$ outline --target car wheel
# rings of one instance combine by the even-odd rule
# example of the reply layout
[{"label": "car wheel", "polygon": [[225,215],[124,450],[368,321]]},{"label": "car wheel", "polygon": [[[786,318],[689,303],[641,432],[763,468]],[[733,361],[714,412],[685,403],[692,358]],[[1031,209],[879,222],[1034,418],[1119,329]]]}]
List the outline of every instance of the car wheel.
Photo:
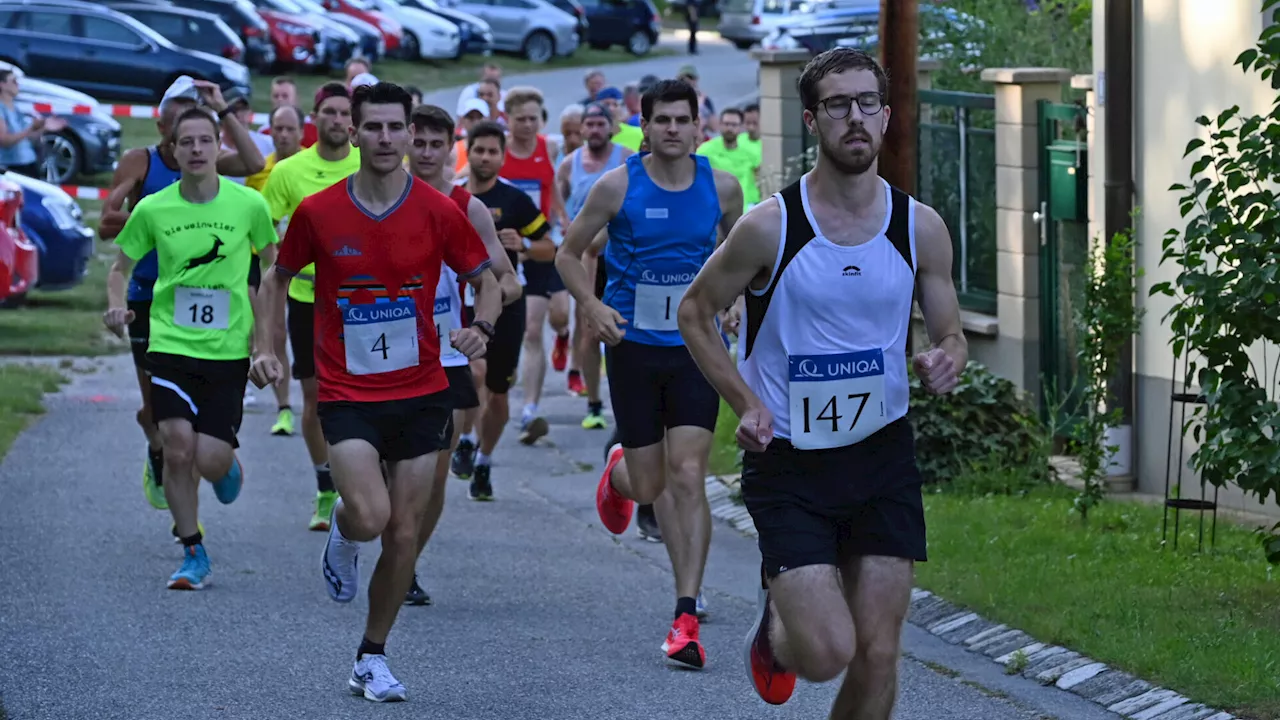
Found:
[{"label": "car wheel", "polygon": [[544,31],[536,31],[526,39],[523,48],[523,53],[530,62],[536,64],[543,64],[548,62],[554,57],[555,49],[553,37]]},{"label": "car wheel", "polygon": [[648,34],[643,31],[637,30],[629,38],[627,44],[627,48],[630,53],[637,56],[642,56],[647,54],[652,48],[652,43]]},{"label": "car wheel", "polygon": [[740,50],[748,50],[754,45],[754,41],[746,40],[736,40],[732,42],[736,48]]},{"label": "car wheel", "polygon": [[43,177],[45,181],[55,185],[67,185],[76,176],[82,167],[83,151],[78,140],[67,132],[43,134],[42,139],[44,155],[43,164],[44,168]]},{"label": "car wheel", "polygon": [[400,49],[404,60],[421,60],[420,43],[414,32],[405,31],[403,35],[402,43]]}]

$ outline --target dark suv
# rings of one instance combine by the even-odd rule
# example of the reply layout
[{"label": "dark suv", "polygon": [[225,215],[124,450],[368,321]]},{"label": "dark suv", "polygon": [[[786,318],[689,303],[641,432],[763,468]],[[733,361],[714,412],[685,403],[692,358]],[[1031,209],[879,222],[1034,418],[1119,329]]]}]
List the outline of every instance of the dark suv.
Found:
[{"label": "dark suv", "polygon": [[0,59],[21,68],[25,74],[56,82],[96,97],[158,102],[175,77],[186,75],[215,82],[225,89],[236,88],[247,94],[251,92],[250,73],[243,65],[211,54],[179,48],[137,20],[99,5],[72,1],[0,0]]},{"label": "dark suv", "polygon": [[592,48],[605,49],[614,46],[622,46],[636,56],[646,55],[657,41],[661,32],[661,18],[656,8],[650,0],[576,0],[584,7],[589,24],[585,40]]}]

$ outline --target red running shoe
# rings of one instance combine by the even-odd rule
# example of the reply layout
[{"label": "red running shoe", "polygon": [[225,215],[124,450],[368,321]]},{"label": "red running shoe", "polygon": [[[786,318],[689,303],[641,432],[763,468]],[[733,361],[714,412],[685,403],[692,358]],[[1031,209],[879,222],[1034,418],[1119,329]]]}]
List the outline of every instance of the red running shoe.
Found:
[{"label": "red running shoe", "polygon": [[661,648],[669,659],[697,669],[704,668],[706,661],[706,654],[699,640],[700,624],[695,616],[683,612],[674,622]]},{"label": "red running shoe", "polygon": [[565,370],[567,363],[569,351],[569,344],[570,336],[566,334],[557,336],[551,355],[551,359],[553,367],[556,372],[561,372]]},{"label": "red running shoe", "polygon": [[581,396],[585,396],[587,392],[586,387],[580,372],[571,369],[568,374],[567,383],[567,389],[570,394]]},{"label": "red running shoe", "polygon": [[599,517],[603,525],[615,535],[624,533],[630,523],[635,502],[621,494],[611,485],[611,476],[614,469],[623,460],[623,447],[618,443],[610,449],[607,464],[597,488],[597,508]]},{"label": "red running shoe", "polygon": [[759,592],[758,601],[760,612],[755,624],[746,637],[744,655],[746,670],[757,693],[765,702],[775,705],[781,705],[787,702],[794,692],[797,678],[796,674],[781,667],[774,658],[769,642],[769,626],[771,619],[767,589],[761,588]]}]

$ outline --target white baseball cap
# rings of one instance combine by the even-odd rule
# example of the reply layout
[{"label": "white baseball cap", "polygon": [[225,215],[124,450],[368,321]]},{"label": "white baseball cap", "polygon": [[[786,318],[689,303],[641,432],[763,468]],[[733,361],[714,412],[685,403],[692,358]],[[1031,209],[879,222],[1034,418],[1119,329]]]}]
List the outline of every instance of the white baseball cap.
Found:
[{"label": "white baseball cap", "polygon": [[464,101],[462,105],[462,115],[464,116],[474,111],[480,113],[483,118],[488,118],[490,113],[488,103],[478,98],[471,98]]},{"label": "white baseball cap", "polygon": [[356,88],[367,85],[376,85],[379,81],[375,76],[369,73],[360,73],[351,81],[350,90],[354,91]]},{"label": "white baseball cap", "polygon": [[191,76],[186,75],[182,75],[175,79],[162,97],[161,106],[165,105],[168,101],[178,99],[187,99],[195,101],[199,101],[199,93],[194,80]]}]

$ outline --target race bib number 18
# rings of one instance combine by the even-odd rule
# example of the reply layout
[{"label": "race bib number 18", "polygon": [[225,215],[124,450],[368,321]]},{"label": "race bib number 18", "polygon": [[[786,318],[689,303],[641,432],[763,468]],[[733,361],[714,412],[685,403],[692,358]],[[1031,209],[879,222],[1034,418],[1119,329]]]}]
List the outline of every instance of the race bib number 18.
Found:
[{"label": "race bib number 18", "polygon": [[187,328],[217,330],[226,330],[228,326],[230,299],[230,291],[223,289],[176,287],[174,291],[174,321],[176,325]]},{"label": "race bib number 18", "polygon": [[347,371],[354,375],[366,375],[396,371],[419,365],[419,355],[416,308],[413,300],[405,298],[391,303],[348,305],[341,307],[343,319],[345,352]]},{"label": "race bib number 18", "polygon": [[789,356],[789,396],[791,444],[802,450],[827,449],[852,445],[875,433],[886,424],[884,401],[884,356],[880,349],[833,355]]},{"label": "race bib number 18", "polygon": [[640,282],[636,284],[634,313],[635,327],[640,330],[661,331],[678,331],[677,314],[679,305],[689,286],[688,284],[668,285],[653,284]]}]

